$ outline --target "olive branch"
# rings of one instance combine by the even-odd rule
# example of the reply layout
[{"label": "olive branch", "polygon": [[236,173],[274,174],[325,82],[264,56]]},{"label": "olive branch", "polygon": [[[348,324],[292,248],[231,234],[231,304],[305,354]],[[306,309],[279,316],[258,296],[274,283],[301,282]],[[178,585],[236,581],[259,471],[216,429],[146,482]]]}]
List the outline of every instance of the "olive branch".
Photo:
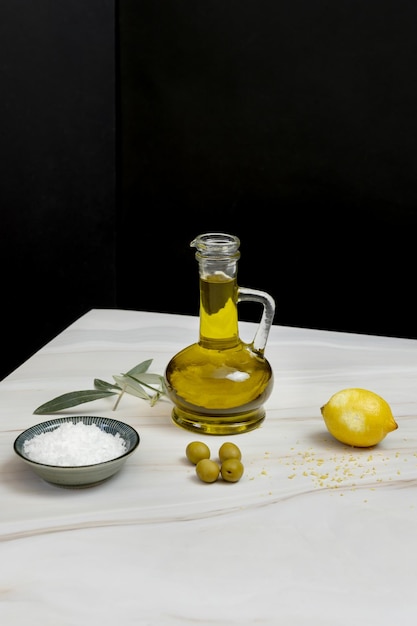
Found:
[{"label": "olive branch", "polygon": [[149,373],[148,370],[153,360],[151,359],[142,362],[137,365],[124,374],[113,375],[114,384],[107,382],[98,378],[94,379],[94,389],[90,389],[70,392],[59,396],[43,404],[34,410],[34,414],[46,414],[55,413],[65,409],[103,398],[118,395],[117,399],[112,410],[116,410],[124,394],[126,393],[147,401],[153,407],[162,396],[166,395],[166,387],[164,377],[158,374]]}]

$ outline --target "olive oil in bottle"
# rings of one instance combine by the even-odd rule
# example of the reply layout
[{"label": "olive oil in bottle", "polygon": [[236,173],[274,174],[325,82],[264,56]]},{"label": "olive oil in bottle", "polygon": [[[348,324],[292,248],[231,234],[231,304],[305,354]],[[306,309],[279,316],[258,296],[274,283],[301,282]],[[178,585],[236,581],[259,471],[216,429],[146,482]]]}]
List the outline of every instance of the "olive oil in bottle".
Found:
[{"label": "olive oil in bottle", "polygon": [[[239,287],[237,283],[237,262],[240,257],[239,249],[240,241],[236,236],[220,233],[208,233],[195,238],[190,244],[197,249],[196,258],[199,263],[200,291],[200,320],[199,341],[183,349],[170,360],[165,371],[165,380],[169,396],[174,404],[172,419],[178,425],[192,431],[215,435],[229,435],[246,432],[257,428],[265,418],[264,404],[271,394],[274,382],[271,366],[264,356],[265,345],[275,312],[275,301],[265,292]],[[251,343],[245,343],[239,338],[238,319],[238,301],[259,301],[263,306],[262,318],[254,339]]]}]

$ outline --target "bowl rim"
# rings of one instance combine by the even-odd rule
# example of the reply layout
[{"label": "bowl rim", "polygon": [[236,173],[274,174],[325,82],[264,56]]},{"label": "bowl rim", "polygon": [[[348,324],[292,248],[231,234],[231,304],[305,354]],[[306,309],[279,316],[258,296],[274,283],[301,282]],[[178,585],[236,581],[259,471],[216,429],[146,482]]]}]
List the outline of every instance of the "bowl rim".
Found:
[{"label": "bowl rim", "polygon": [[[125,459],[133,453],[139,445],[140,441],[140,436],[136,429],[129,424],[113,418],[98,416],[85,415],[81,416],[68,416],[50,419],[33,425],[21,432],[15,439],[13,445],[14,452],[24,461],[32,465],[57,470],[79,470],[104,466]],[[57,465],[42,463],[29,458],[17,447],[26,441],[34,429],[47,425],[53,428],[65,423],[72,422],[78,423],[87,420],[92,420],[91,424],[103,423],[106,424],[113,424],[117,426],[122,426],[130,432],[133,438],[133,443],[129,450],[120,455],[108,460],[86,465]]]}]

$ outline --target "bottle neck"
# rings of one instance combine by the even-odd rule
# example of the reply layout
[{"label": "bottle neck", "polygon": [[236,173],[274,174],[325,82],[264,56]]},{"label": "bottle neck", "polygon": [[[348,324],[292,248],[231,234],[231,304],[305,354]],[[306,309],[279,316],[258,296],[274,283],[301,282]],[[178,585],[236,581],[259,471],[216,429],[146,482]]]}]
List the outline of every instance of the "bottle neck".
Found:
[{"label": "bottle neck", "polygon": [[196,248],[196,256],[199,266],[200,290],[200,344],[204,347],[215,349],[222,349],[235,346],[239,342],[237,305],[238,299],[237,272],[237,262],[240,257],[239,248],[240,241],[236,236],[220,233],[207,233],[196,238],[190,245]]},{"label": "bottle neck", "polygon": [[235,346],[239,340],[237,303],[238,291],[236,277],[229,277],[222,273],[200,276],[200,344],[204,347],[215,349],[223,349]]}]

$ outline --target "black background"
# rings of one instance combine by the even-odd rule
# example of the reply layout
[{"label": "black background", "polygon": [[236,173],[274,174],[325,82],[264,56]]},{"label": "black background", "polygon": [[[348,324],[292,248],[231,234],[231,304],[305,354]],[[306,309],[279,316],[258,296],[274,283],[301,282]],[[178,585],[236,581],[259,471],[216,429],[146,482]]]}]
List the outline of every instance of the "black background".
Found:
[{"label": "black background", "polygon": [[113,3],[95,0],[67,2],[63,0],[3,0],[0,4],[0,164],[1,245],[0,250],[2,297],[2,343],[0,353],[0,374],[4,376],[90,307],[116,306],[115,128],[115,39]]},{"label": "black background", "polygon": [[[241,237],[240,285],[269,291],[277,302],[276,324],[417,338],[414,308],[414,267],[417,208],[416,114],[417,8],[415,2],[286,0],[193,1],[185,0],[56,1],[4,0],[0,9],[1,72],[0,133],[2,232],[3,321],[4,337],[0,374],[4,375],[89,308],[113,307],[198,314],[198,271],[190,241],[200,233],[212,230],[230,232]],[[259,312],[242,303],[241,319],[258,319]]]}]

